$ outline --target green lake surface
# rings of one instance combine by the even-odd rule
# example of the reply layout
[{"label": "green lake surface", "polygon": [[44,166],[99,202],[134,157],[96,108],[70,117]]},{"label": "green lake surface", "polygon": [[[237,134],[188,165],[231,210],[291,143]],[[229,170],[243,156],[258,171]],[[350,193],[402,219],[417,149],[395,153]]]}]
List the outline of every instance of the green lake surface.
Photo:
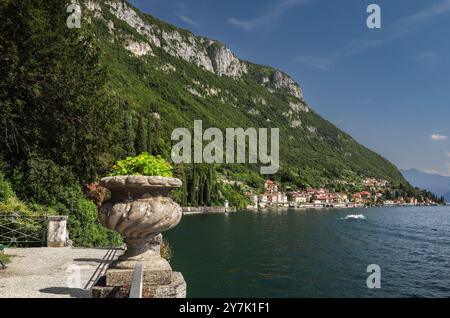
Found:
[{"label": "green lake surface", "polygon": [[[266,211],[233,213],[226,215],[201,215],[185,216],[177,227],[165,233],[174,253],[172,264],[174,270],[182,272],[188,284],[188,297],[450,297],[450,207],[394,207],[390,208]],[[381,289],[369,289],[365,283],[369,275],[366,271],[369,264],[378,264],[381,269]],[[347,215],[364,215],[365,219],[350,219]]]}]

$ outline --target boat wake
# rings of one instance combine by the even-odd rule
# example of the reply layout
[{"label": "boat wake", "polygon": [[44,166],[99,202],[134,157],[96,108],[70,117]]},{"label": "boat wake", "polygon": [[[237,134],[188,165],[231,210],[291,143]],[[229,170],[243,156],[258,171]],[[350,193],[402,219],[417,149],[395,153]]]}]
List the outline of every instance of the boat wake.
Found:
[{"label": "boat wake", "polygon": [[345,220],[366,220],[366,217],[364,215],[360,214],[358,215],[348,215],[340,219]]}]

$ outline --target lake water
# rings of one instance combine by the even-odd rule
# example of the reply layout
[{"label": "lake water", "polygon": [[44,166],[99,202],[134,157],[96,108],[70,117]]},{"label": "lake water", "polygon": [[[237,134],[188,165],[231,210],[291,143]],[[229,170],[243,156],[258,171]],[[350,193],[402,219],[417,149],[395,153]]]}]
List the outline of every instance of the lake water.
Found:
[{"label": "lake water", "polygon": [[[242,212],[226,215],[207,215],[185,216],[177,227],[165,234],[174,252],[172,263],[174,270],[182,272],[188,284],[188,297],[450,297],[450,207],[397,207],[391,208],[328,210],[293,210],[273,212]],[[367,289],[366,280],[369,275],[366,271],[369,264],[378,264],[381,268],[381,289]],[[363,214],[367,219],[344,219],[349,214]]]}]

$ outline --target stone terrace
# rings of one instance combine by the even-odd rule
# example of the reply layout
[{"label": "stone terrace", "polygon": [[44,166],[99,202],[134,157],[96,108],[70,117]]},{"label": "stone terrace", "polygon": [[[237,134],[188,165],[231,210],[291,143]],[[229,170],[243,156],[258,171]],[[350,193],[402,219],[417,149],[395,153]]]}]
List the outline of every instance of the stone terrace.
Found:
[{"label": "stone terrace", "polygon": [[98,278],[103,275],[110,262],[122,254],[122,250],[118,249],[53,248],[11,248],[6,250],[5,253],[12,256],[11,262],[6,270],[0,270],[0,298],[91,298],[91,288]]}]

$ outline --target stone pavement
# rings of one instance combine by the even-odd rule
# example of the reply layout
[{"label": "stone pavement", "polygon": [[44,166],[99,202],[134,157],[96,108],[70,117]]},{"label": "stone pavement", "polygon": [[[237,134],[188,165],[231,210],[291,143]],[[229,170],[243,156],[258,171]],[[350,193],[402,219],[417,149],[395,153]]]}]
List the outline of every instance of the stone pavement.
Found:
[{"label": "stone pavement", "polygon": [[11,262],[6,270],[0,270],[0,298],[72,298],[91,298],[91,288],[99,277],[104,274],[110,262],[118,257],[123,251],[119,249],[77,248],[12,248],[5,250],[5,254],[11,255]]}]

